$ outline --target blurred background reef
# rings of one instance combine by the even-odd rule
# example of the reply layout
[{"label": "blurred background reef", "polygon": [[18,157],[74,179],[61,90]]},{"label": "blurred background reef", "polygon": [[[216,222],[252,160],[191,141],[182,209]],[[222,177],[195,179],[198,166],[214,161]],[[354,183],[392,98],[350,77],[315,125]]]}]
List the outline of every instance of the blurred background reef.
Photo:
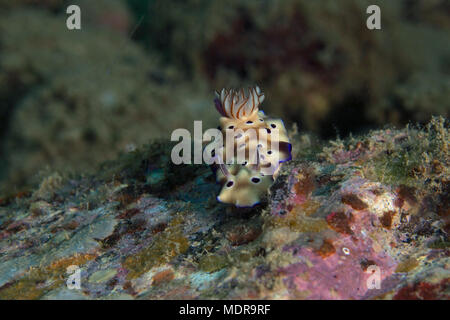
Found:
[{"label": "blurred background reef", "polygon": [[[262,109],[273,116],[283,118],[290,129],[295,123],[300,131],[321,139],[334,139],[389,125],[404,127],[408,122],[427,124],[432,115],[448,117],[450,106],[450,47],[449,43],[450,3],[444,0],[364,1],[359,0],[333,1],[286,0],[238,1],[187,0],[183,1],[148,0],[40,0],[0,0],[0,195],[26,191],[55,170],[67,175],[79,172],[92,172],[100,162],[113,159],[121,152],[128,152],[156,138],[169,139],[172,130],[180,127],[191,128],[194,120],[204,120],[203,128],[216,127],[218,115],[213,105],[213,90],[226,87],[258,84],[267,95]],[[66,27],[66,9],[69,4],[79,4],[82,12],[82,31],[69,31]],[[382,30],[370,31],[365,27],[368,4],[379,4],[382,11]]]}]

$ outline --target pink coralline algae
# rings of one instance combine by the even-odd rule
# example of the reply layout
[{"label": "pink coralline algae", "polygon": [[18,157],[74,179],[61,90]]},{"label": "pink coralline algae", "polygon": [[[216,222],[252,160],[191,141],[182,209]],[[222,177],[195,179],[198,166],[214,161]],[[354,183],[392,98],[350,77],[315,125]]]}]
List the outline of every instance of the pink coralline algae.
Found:
[{"label": "pink coralline algae", "polygon": [[[371,265],[380,269],[380,283],[392,276],[398,263],[376,243],[371,239],[369,234],[375,231],[373,225],[376,217],[368,212],[361,212],[354,215],[352,221],[344,220],[348,225],[348,229],[341,229],[335,236],[330,236],[332,240],[323,239],[323,243],[319,249],[304,247],[289,246],[285,249],[292,252],[294,256],[299,258],[301,262],[292,265],[282,270],[286,275],[285,283],[290,283],[297,291],[310,292],[309,299],[358,299],[378,294],[379,290],[368,287],[368,281],[372,273],[367,271]],[[331,216],[336,216],[336,212],[331,212],[327,218]],[[330,255],[325,254],[331,250]]]},{"label": "pink coralline algae", "polygon": [[[440,251],[435,244],[437,238],[446,237],[439,228],[443,223],[434,213],[426,213],[441,208],[441,203],[434,204],[432,197],[414,187],[391,185],[367,178],[362,160],[373,158],[375,149],[355,152],[343,149],[332,153],[331,166],[318,162],[298,162],[285,169],[281,175],[281,182],[272,187],[269,221],[268,225],[273,228],[265,241],[273,241],[272,247],[280,248],[287,254],[285,263],[279,265],[277,271],[288,290],[282,297],[295,297],[301,299],[368,299],[373,298],[424,299],[448,299],[448,281],[450,274],[448,267],[448,250]],[[394,132],[386,131],[382,137],[382,143],[390,139]],[[426,273],[424,269],[429,263],[436,266],[427,274],[428,281],[424,279]],[[284,233],[285,237],[278,237],[280,232]]]}]

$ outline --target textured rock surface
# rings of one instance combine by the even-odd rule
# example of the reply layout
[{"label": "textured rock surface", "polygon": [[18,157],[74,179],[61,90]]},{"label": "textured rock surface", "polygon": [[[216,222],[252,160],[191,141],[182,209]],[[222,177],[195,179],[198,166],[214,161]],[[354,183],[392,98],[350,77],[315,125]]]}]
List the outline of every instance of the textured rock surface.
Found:
[{"label": "textured rock surface", "polygon": [[[249,209],[239,209],[217,203],[215,198],[219,189],[210,168],[203,166],[173,165],[170,160],[171,143],[156,142],[103,165],[95,175],[69,178],[56,173],[46,178],[34,192],[0,199],[0,299],[180,299],[203,298],[334,299],[449,299],[449,188],[448,155],[449,133],[443,118],[436,118],[425,128],[388,129],[371,132],[367,135],[319,146],[308,143],[307,137],[292,136],[294,159],[285,165],[271,189],[265,204]],[[73,264],[81,268],[81,289],[67,289],[65,282],[68,278],[67,268]],[[373,266],[380,268],[380,289],[370,289],[367,284]]]}]

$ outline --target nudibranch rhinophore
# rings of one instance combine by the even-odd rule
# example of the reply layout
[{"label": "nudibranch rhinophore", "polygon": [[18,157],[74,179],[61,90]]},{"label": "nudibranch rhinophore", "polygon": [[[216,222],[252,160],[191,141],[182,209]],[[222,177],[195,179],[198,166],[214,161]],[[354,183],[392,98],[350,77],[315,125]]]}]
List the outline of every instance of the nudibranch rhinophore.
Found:
[{"label": "nudibranch rhinophore", "polygon": [[[250,207],[261,202],[273,182],[282,163],[291,159],[291,145],[285,128],[281,119],[273,119],[266,116],[259,108],[265,97],[258,86],[246,90],[223,89],[220,93],[216,91],[215,106],[221,115],[220,122],[220,127],[223,136],[227,136],[220,151],[215,155],[217,161],[215,165],[217,182],[221,184],[222,188],[217,198],[220,202],[233,204],[239,207]],[[232,140],[226,135],[233,131]]]}]

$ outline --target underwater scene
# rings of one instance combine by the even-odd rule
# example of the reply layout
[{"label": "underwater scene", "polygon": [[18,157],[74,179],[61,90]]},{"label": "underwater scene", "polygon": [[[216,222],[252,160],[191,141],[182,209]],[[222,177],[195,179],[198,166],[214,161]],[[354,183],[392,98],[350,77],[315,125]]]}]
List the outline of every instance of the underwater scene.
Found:
[{"label": "underwater scene", "polygon": [[[446,0],[98,0],[0,0],[0,300],[267,300],[426,300],[450,300],[450,1]],[[207,309],[191,309],[185,304],[176,313],[212,317]],[[240,313],[264,315],[267,309],[254,307]]]}]

